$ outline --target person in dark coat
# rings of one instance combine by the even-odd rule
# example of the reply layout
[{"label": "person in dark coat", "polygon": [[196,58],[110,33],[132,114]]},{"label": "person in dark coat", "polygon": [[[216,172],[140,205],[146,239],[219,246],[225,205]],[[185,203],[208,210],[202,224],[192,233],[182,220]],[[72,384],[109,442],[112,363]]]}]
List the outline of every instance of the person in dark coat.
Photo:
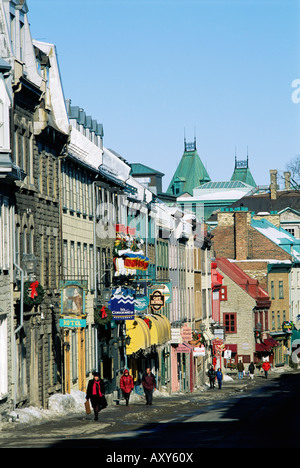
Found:
[{"label": "person in dark coat", "polygon": [[238,373],[238,378],[241,379],[243,378],[244,372],[244,363],[243,365],[242,361],[239,361],[237,365]]},{"label": "person in dark coat", "polygon": [[146,399],[146,405],[152,405],[152,398],[154,389],[156,389],[156,381],[155,377],[151,371],[150,368],[147,368],[145,373],[142,378],[142,384],[144,391]]},{"label": "person in dark coat", "polygon": [[108,405],[105,398],[105,390],[104,383],[100,376],[98,372],[93,373],[94,377],[88,383],[86,395],[86,400],[90,399],[93,410],[94,410],[95,420],[98,420],[98,413]]},{"label": "person in dark coat", "polygon": [[253,379],[255,370],[255,367],[253,362],[251,362],[248,368],[249,372],[250,379]]},{"label": "person in dark coat", "polygon": [[128,369],[125,369],[123,374],[120,379],[120,387],[121,389],[126,402],[126,406],[128,406],[130,395],[131,392],[134,387],[133,377],[130,375]]},{"label": "person in dark coat", "polygon": [[208,371],[208,375],[210,384],[210,388],[214,388],[216,376],[216,371],[214,369],[212,365]]}]

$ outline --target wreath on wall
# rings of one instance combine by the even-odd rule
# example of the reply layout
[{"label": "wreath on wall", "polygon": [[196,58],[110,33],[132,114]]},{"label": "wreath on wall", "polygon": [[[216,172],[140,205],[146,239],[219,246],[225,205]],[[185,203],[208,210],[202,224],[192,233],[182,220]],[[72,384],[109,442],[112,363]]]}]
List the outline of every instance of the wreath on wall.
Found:
[{"label": "wreath on wall", "polygon": [[101,308],[97,308],[95,311],[95,322],[99,325],[106,325],[112,321],[113,317],[111,310],[107,307],[103,305]]},{"label": "wreath on wall", "polygon": [[41,304],[44,298],[45,294],[44,288],[42,287],[38,281],[33,282],[27,281],[24,284],[24,305],[30,307]]}]

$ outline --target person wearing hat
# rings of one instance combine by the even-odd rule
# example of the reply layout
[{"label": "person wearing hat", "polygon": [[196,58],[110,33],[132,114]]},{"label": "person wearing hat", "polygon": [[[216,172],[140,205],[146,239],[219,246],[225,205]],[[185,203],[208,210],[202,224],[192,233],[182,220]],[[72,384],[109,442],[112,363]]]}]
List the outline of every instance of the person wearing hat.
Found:
[{"label": "person wearing hat", "polygon": [[94,379],[89,380],[87,388],[86,396],[86,400],[90,400],[93,410],[94,410],[95,420],[98,420],[98,413],[108,405],[105,398],[105,392],[104,383],[102,379],[100,379],[100,375],[97,371],[93,373]]},{"label": "person wearing hat", "polygon": [[134,387],[133,377],[130,375],[128,369],[125,369],[123,374],[120,379],[120,387],[121,389],[126,402],[126,406],[128,406],[130,395],[131,392]]}]

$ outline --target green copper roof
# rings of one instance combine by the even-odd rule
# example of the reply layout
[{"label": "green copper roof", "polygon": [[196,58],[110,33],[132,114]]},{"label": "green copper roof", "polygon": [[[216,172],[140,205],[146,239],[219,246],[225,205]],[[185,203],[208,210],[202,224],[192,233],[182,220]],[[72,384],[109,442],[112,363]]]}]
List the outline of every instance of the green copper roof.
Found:
[{"label": "green copper roof", "polygon": [[189,193],[192,197],[193,193],[193,189],[211,180],[197,152],[196,148],[196,144],[195,142],[191,144],[185,144],[185,149],[183,155],[179,164],[175,172],[167,190],[167,193],[177,196],[179,196],[185,193]]},{"label": "green copper roof", "polygon": [[251,186],[256,187],[256,183],[254,180],[249,168],[248,161],[248,156],[246,161],[237,161],[237,159],[235,159],[235,168],[233,174],[231,178],[231,181],[241,181]]},{"label": "green copper roof", "polygon": [[131,175],[137,175],[154,174],[161,175],[163,176],[164,174],[152,168],[141,163],[132,163],[130,164],[131,168]]},{"label": "green copper roof", "polygon": [[228,189],[245,188],[247,184],[239,180],[237,181],[230,180],[232,181],[216,182],[210,182],[206,183],[199,187],[198,186],[198,190],[211,190]]}]

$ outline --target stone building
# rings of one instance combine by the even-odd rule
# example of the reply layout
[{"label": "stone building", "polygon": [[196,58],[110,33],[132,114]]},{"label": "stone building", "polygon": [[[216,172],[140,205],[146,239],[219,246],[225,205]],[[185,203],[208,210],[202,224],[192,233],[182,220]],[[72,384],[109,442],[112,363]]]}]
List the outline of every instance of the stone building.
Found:
[{"label": "stone building", "polygon": [[13,381],[13,389],[10,396],[12,406],[23,404],[34,404],[46,407],[50,395],[60,389],[60,345],[55,307],[58,300],[58,280],[60,256],[59,219],[58,161],[69,136],[57,126],[53,118],[53,109],[49,99],[47,78],[49,70],[49,59],[42,51],[38,51],[32,43],[27,15],[28,10],[26,1],[1,2],[1,16],[2,46],[6,45],[6,52],[1,56],[6,56],[11,66],[9,78],[11,97],[11,160],[14,168],[19,168],[14,197],[14,234],[11,238],[14,259],[13,280],[12,335],[15,344],[9,365],[12,369]]},{"label": "stone building", "polygon": [[[195,241],[192,219],[178,217],[176,225],[168,207],[156,196],[161,194],[168,203],[174,202],[175,197],[149,190],[130,174],[132,168],[119,154],[103,146],[103,127],[79,108],[64,100],[55,45],[32,40],[27,15],[28,9],[26,0],[0,0],[1,46],[0,73],[0,240],[0,278],[1,294],[0,317],[0,411],[6,411],[20,405],[34,405],[46,408],[51,395],[57,392],[85,391],[87,381],[94,370],[99,370],[105,381],[107,391],[115,397],[121,370],[128,364],[137,384],[147,363],[155,369],[160,386],[171,389],[171,372],[170,320],[179,321],[185,349],[189,348],[189,358],[181,351],[177,352],[175,361],[188,376],[184,384],[186,391],[194,388],[195,370],[192,349],[188,342],[196,325],[195,314],[199,323],[210,320],[210,281],[200,281],[203,264],[207,267],[204,276],[209,279],[208,256],[197,255],[197,279],[195,283],[194,259]],[[115,248],[117,228],[122,225],[126,230],[126,234],[141,242],[148,260],[148,268],[133,275],[129,284],[134,296],[143,289],[146,308],[140,311],[136,307],[134,320],[112,320],[108,309],[113,291],[124,284],[116,277]],[[162,310],[155,314],[146,302],[156,283],[167,299]],[[162,211],[167,214],[168,237],[164,235],[165,228]],[[199,311],[205,303],[205,314]]]},{"label": "stone building", "polygon": [[[15,334],[18,330],[14,320],[13,295],[13,289],[14,279],[16,272],[15,267],[14,232],[16,182],[22,181],[25,175],[23,171],[12,162],[11,153],[10,122],[12,118],[11,68],[11,65],[5,60],[1,58],[0,63],[0,184],[0,420],[2,415],[12,408],[14,393],[15,373],[12,364],[15,360],[14,347]],[[3,24],[4,12],[0,3],[0,23]],[[1,49],[2,56],[9,58],[9,51]]]},{"label": "stone building", "polygon": [[[293,288],[293,308],[291,303],[290,288],[291,278],[295,279],[299,271],[300,249],[299,240],[283,229],[270,222],[272,215],[252,215],[245,206],[232,210],[228,209],[218,213],[218,226],[213,230],[214,238],[214,256],[228,258],[238,266],[248,275],[252,278],[258,280],[261,287],[269,293],[272,302],[269,319],[270,333],[281,345],[276,351],[278,355],[277,363],[284,363],[288,361],[284,354],[285,350],[292,346],[286,332],[282,327],[282,323],[292,321],[295,317],[295,305],[299,303],[299,288]],[[274,213],[275,223],[278,218]]]},{"label": "stone building", "polygon": [[[274,340],[270,339],[269,311],[271,303],[268,293],[259,285],[258,281],[253,279],[247,275],[235,264],[224,258],[216,258],[216,262],[218,270],[223,277],[222,293],[219,322],[224,328],[224,343],[223,350],[228,350],[232,352],[230,358],[225,360],[226,367],[230,367],[231,364],[236,364],[241,361],[245,364],[245,371],[251,362],[258,363],[264,358],[270,359],[271,363],[275,365],[274,354],[274,350],[279,344]],[[220,353],[218,365],[223,365],[223,361]]]},{"label": "stone building", "polygon": [[[283,176],[276,170],[270,170],[270,181],[269,185],[259,192],[254,194],[249,194],[242,197],[230,206],[233,210],[239,207],[248,208],[249,211],[257,216],[270,216],[273,220],[273,224],[275,224],[291,233],[296,238],[300,239],[300,213],[299,209],[300,203],[300,195],[298,187],[292,179],[290,172],[284,172]],[[275,223],[275,218],[277,218]]]}]

